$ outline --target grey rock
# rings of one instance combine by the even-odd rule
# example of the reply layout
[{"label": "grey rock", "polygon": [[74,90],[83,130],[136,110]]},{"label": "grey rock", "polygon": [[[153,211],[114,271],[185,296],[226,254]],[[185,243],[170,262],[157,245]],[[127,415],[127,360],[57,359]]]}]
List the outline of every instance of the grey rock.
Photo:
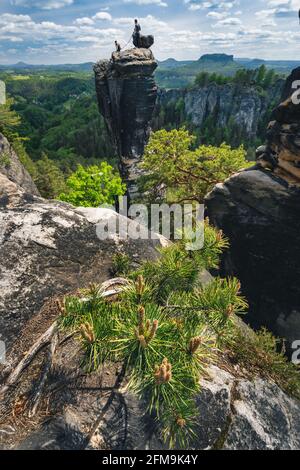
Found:
[{"label": "grey rock", "polygon": [[300,228],[300,211],[299,207],[300,189],[294,186],[290,186],[270,171],[252,169],[238,173],[224,183],[216,186],[206,199],[207,214],[212,224],[223,230],[230,241],[230,248],[226,253],[223,260],[222,275],[235,275],[240,279],[243,291],[250,304],[249,313],[246,318],[254,328],[265,326],[276,335],[287,338],[289,347],[296,340],[300,339],[300,311],[299,306],[300,290],[298,281],[300,274],[300,249],[298,241],[298,235]]},{"label": "grey rock", "polygon": [[300,402],[290,398],[276,385],[257,378],[254,382],[241,381],[237,386],[235,392],[237,398],[232,405],[232,418],[224,446],[225,449],[244,450],[299,450],[300,444]]},{"label": "grey rock", "polygon": [[20,162],[18,157],[6,138],[0,132],[0,173],[8,177],[9,180],[15,183],[25,190],[27,193],[35,195],[40,195],[37,188],[28,172]]},{"label": "grey rock", "polygon": [[[95,375],[79,379],[79,371],[75,372],[75,363],[71,366],[69,357],[78,359],[78,355],[70,354],[70,345],[65,347],[64,355],[57,360],[64,362],[57,365],[57,375],[52,377],[51,385],[53,389],[60,384],[64,384],[59,393],[52,395],[53,411],[56,416],[26,437],[22,442],[12,446],[21,449],[58,449],[63,450],[78,449],[97,450],[101,449],[112,450],[136,450],[140,449],[159,450],[168,449],[160,439],[159,426],[152,417],[145,413],[145,404],[133,394],[128,392],[125,386],[114,389],[114,379],[111,372],[115,367],[105,367],[101,376],[108,377],[107,383],[100,385],[101,379]],[[276,385],[258,378],[252,382],[242,379],[237,379],[231,374],[215,366],[208,368],[208,378],[201,380],[201,391],[196,401],[199,409],[198,423],[195,429],[196,437],[190,448],[200,450],[271,450],[282,449],[295,450],[300,449],[300,403],[284,394]]]},{"label": "grey rock", "polygon": [[146,36],[140,35],[138,39],[134,34],[133,38],[133,42],[135,47],[140,48],[145,48],[147,49],[151,47],[154,43],[154,37],[151,35]]},{"label": "grey rock", "polygon": [[108,209],[75,208],[59,201],[49,201],[30,195],[0,173],[0,324],[1,338],[6,344],[8,353],[28,321],[37,315],[47,299],[86,286],[92,282],[101,282],[109,278],[113,255],[119,251],[126,253],[137,262],[143,258],[154,258],[157,253],[156,248],[167,242],[161,237],[151,238],[146,229],[144,235],[149,236],[147,240],[121,240],[119,236],[112,234],[106,239],[100,240],[96,232],[100,224],[112,223],[114,228],[117,219],[125,225],[132,222]]},{"label": "grey rock", "polygon": [[100,61],[94,67],[96,83],[96,89],[100,111],[104,117],[112,140],[119,158],[119,167],[124,180],[127,184],[128,194],[133,200],[137,193],[136,180],[140,174],[138,166],[150,135],[150,124],[155,105],[157,94],[157,89],[153,74],[158,65],[150,49],[135,49],[113,53],[111,61]]}]

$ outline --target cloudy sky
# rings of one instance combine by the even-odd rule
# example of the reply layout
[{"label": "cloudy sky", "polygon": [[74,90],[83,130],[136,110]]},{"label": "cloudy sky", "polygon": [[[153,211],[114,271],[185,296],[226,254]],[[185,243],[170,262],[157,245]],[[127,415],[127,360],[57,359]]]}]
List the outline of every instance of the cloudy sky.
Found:
[{"label": "cloudy sky", "polygon": [[237,57],[246,57],[272,59],[300,59],[300,27],[298,17],[300,0],[112,0],[0,0],[0,64],[13,63],[20,61],[37,64],[44,63],[75,63],[91,61],[109,56],[112,50],[114,40],[118,39],[124,47],[128,41],[133,29],[133,17],[139,17],[142,26],[143,34],[155,34],[155,55],[160,60],[172,57],[179,59],[196,59],[206,53],[223,52],[233,54]]}]

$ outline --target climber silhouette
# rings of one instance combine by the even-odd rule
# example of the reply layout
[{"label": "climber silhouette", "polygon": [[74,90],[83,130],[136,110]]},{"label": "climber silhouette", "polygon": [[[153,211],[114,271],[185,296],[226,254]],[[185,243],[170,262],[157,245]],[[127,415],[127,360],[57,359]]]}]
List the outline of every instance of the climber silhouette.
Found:
[{"label": "climber silhouette", "polygon": [[135,19],[134,22],[135,26],[134,27],[133,38],[133,42],[136,47],[140,47],[140,41],[141,31],[141,27],[137,19]]}]

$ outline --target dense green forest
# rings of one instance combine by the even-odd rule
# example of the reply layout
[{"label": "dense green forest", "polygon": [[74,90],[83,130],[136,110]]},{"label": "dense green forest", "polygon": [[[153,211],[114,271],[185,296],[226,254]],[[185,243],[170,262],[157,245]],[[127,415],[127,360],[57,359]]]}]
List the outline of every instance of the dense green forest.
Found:
[{"label": "dense green forest", "polygon": [[[17,126],[2,126],[2,130],[14,145],[21,159],[29,170],[43,195],[47,197],[55,197],[65,190],[65,181],[77,168],[79,164],[85,167],[106,161],[114,167],[117,167],[117,160],[106,129],[104,121],[98,109],[93,75],[89,72],[55,71],[29,72],[25,75],[20,72],[11,73],[3,71],[0,75],[0,79],[5,81],[9,98],[9,106],[20,118]],[[224,142],[237,149],[243,143],[250,156],[254,153],[255,146],[260,145],[263,141],[265,129],[273,104],[270,104],[265,116],[262,116],[260,127],[256,140],[250,142],[233,120],[229,119],[227,126],[216,129],[214,114],[209,115],[201,127],[193,126],[186,113],[184,99],[180,96],[177,100],[156,106],[152,124],[154,131],[161,129],[171,130],[185,127],[196,136],[195,146],[202,144],[219,146]],[[190,89],[204,87],[212,83],[219,85],[230,85],[238,89],[252,87],[262,95],[268,95],[268,90],[278,79],[278,74],[262,65],[258,70],[237,70],[233,76],[226,76],[215,72],[209,73],[203,71],[197,74],[195,80]]]},{"label": "dense green forest", "polygon": [[95,94],[93,76],[86,74],[67,74],[63,73],[55,76],[18,76],[6,77],[7,92],[14,98],[13,108],[21,116],[21,124],[18,129],[19,135],[29,139],[25,143],[26,150],[34,162],[39,160],[44,152],[52,160],[56,162],[60,169],[67,174],[76,169],[77,163],[88,164],[96,163],[100,160],[111,160],[114,154],[108,138],[103,120],[99,113]]}]

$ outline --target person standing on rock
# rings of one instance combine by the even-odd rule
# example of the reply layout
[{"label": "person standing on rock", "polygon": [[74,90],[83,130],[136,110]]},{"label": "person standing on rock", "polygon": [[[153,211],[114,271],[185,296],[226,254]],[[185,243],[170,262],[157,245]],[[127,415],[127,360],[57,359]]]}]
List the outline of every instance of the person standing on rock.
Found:
[{"label": "person standing on rock", "polygon": [[140,47],[140,43],[141,27],[137,19],[135,19],[134,22],[135,23],[133,37],[133,43],[135,46],[136,47]]},{"label": "person standing on rock", "polygon": [[115,44],[116,52],[121,52],[121,47],[120,42],[119,44],[117,40],[116,39]]}]

